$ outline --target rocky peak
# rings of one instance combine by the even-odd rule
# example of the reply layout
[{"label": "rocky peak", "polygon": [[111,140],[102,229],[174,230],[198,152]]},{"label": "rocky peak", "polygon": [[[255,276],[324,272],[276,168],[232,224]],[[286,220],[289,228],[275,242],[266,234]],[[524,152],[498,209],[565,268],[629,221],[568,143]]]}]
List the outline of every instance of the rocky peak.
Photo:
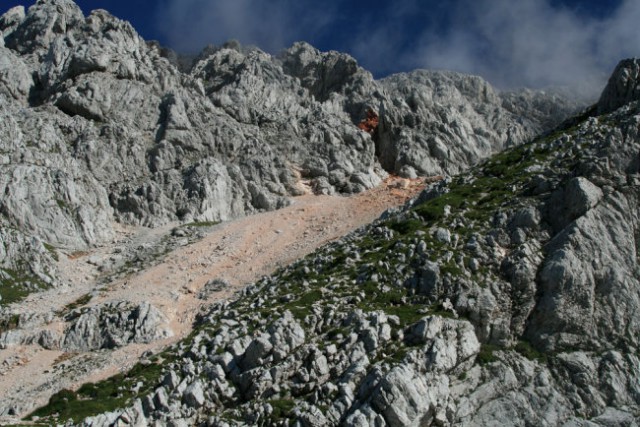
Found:
[{"label": "rocky peak", "polygon": [[[84,22],[84,16],[80,8],[71,0],[38,0],[34,6],[30,7],[25,17],[10,35],[5,37],[5,42],[8,47],[22,53],[45,53],[54,39]],[[20,10],[14,9],[14,21],[21,16]]]},{"label": "rocky peak", "polygon": [[321,102],[327,99],[332,92],[340,92],[347,83],[361,70],[355,59],[348,55],[336,52],[322,52],[306,43],[298,42],[280,55],[283,65],[283,70],[288,74],[300,79],[301,84],[308,89]]},{"label": "rocky peak", "polygon": [[334,51],[322,52],[307,43],[299,42],[282,52],[279,56],[284,72],[300,80],[300,84],[304,87],[321,103],[340,95],[344,95],[349,98],[343,101],[343,106],[354,120],[361,116],[366,110],[366,103],[358,102],[376,93],[379,89],[375,83],[372,74],[360,67],[355,59],[347,54]]},{"label": "rocky peak", "polygon": [[24,21],[25,17],[25,11],[24,6],[17,6],[7,11],[4,15],[0,16],[0,31],[2,36],[0,39],[3,39],[7,37]]},{"label": "rocky peak", "polygon": [[622,60],[617,66],[610,78],[607,85],[604,90],[597,105],[598,113],[603,114],[611,112],[630,102],[640,100],[640,58]]},{"label": "rocky peak", "polygon": [[[542,127],[532,109],[524,104],[517,114],[501,110],[496,93],[483,79],[460,76],[445,78],[437,74],[409,75],[378,82],[348,54],[320,51],[305,43],[297,43],[276,58],[253,47],[244,47],[235,42],[205,49],[188,73],[171,62],[158,44],[144,42],[131,25],[100,9],[86,16],[71,0],[41,0],[27,10],[14,7],[0,18],[0,100],[0,222],[16,229],[18,236],[0,236],[0,241],[20,241],[25,249],[32,235],[53,246],[77,250],[113,239],[115,223],[155,227],[171,221],[222,221],[260,210],[273,210],[288,204],[289,197],[301,194],[300,180],[307,180],[315,194],[354,193],[376,186],[387,173],[405,171],[405,176],[452,174],[504,147],[507,140],[517,145]],[[379,113],[379,129],[372,135],[357,129],[369,108]],[[0,268],[18,265],[17,249],[0,262]],[[44,271],[33,262],[27,261],[33,271]],[[375,118],[369,117],[369,131],[375,127]]]}]

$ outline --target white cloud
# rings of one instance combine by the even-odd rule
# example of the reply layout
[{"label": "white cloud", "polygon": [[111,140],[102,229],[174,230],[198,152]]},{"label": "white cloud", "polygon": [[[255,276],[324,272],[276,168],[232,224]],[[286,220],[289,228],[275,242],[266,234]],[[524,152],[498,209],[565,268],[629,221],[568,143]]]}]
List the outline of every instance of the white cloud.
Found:
[{"label": "white cloud", "polygon": [[[530,87],[567,86],[582,89],[585,94],[596,97],[619,59],[640,55],[640,33],[637,29],[640,18],[640,0],[622,0],[618,8],[608,17],[597,19],[545,0],[451,0],[446,7],[448,24],[436,30],[430,21],[411,35],[405,34],[405,23],[420,8],[433,8],[435,3],[423,0],[398,0],[383,10],[362,9],[361,16],[343,21],[345,3],[336,0],[320,1],[285,0],[162,0],[159,5],[158,23],[171,46],[181,51],[195,51],[210,43],[220,44],[229,39],[237,39],[244,44],[254,44],[267,51],[274,53],[298,40],[312,41],[320,39],[342,22],[358,22],[350,28],[340,28],[342,46],[336,45],[331,48],[350,52],[377,76],[401,69],[425,68],[448,69],[481,75],[497,86],[503,87],[526,86]],[[351,5],[347,13],[356,13]],[[441,7],[433,16],[443,13]]]},{"label": "white cloud", "polygon": [[468,4],[455,16],[454,23],[447,35],[442,36],[426,31],[422,36],[418,52],[412,65],[431,68],[443,68],[478,74],[502,87],[525,86],[531,87],[566,86],[580,90],[587,96],[597,96],[616,63],[621,58],[640,55],[640,33],[637,28],[640,17],[640,3],[636,0],[624,0],[620,6],[611,16],[598,20],[569,9],[551,5],[548,0],[479,0]]},{"label": "white cloud", "polygon": [[230,39],[236,39],[245,44],[253,44],[273,53],[296,41],[310,37],[323,28],[332,17],[331,8],[323,6],[322,2],[310,6],[303,2],[292,0],[273,0],[269,1],[253,0],[165,0],[159,4],[157,19],[159,30],[168,39],[170,46],[182,51],[195,51],[211,43],[220,44]]}]

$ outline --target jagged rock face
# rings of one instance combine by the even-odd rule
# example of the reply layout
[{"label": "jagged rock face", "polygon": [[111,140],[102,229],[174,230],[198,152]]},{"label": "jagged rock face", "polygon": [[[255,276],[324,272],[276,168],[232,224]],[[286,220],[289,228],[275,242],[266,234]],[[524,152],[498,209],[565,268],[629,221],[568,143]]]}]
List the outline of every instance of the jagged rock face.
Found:
[{"label": "jagged rock face", "polygon": [[627,59],[620,62],[614,71],[597,105],[598,112],[602,114],[611,112],[630,102],[640,99],[640,60],[636,59]]},{"label": "jagged rock face", "polygon": [[374,144],[368,136],[361,133],[343,113],[331,111],[312,99],[307,91],[302,88],[297,80],[286,74],[273,58],[257,50],[242,52],[228,48],[223,48],[197,63],[192,70],[192,75],[203,80],[208,98],[212,103],[223,110],[239,122],[258,127],[260,131],[254,136],[256,143],[243,143],[242,155],[249,154],[251,161],[265,165],[259,168],[271,168],[277,194],[295,194],[295,179],[291,174],[281,181],[274,177],[289,169],[287,162],[294,166],[305,179],[329,181],[329,192],[358,192],[380,181],[375,172]]},{"label": "jagged rock face", "polygon": [[75,317],[61,340],[61,347],[66,351],[85,351],[116,348],[131,343],[145,343],[173,336],[173,332],[169,329],[167,320],[159,310],[148,303],[143,303],[135,306],[126,302],[105,304],[101,306],[92,307],[84,312],[70,314],[69,317]]},{"label": "jagged rock face", "polygon": [[640,275],[638,249],[640,182],[640,100],[635,100],[605,116],[595,116],[593,108],[550,133],[499,155],[458,176],[433,185],[409,205],[243,291],[236,301],[218,303],[201,320],[194,338],[177,347],[178,361],[166,364],[162,384],[127,408],[86,420],[87,426],[124,416],[153,422],[215,425],[266,424],[380,426],[461,425],[544,425],[587,426],[636,425],[640,414],[640,320]]},{"label": "jagged rock face", "polygon": [[0,222],[0,264],[3,268],[0,274],[3,280],[7,280],[16,275],[21,276],[30,283],[31,290],[37,290],[44,286],[57,284],[57,270],[54,263],[54,256],[45,246],[43,241],[36,237],[31,237],[5,223]]},{"label": "jagged rock face", "polygon": [[558,94],[527,91],[499,93],[481,78],[454,73],[421,71],[396,75],[377,81],[365,70],[359,67],[351,57],[335,52],[323,53],[305,43],[298,43],[278,56],[285,72],[299,79],[301,83],[314,97],[335,109],[347,112],[355,124],[365,120],[369,109],[379,110],[380,130],[374,137],[377,157],[382,167],[389,172],[400,174],[409,167],[422,175],[453,174],[506,147],[520,143],[557,124],[576,108],[576,103],[568,101]]},{"label": "jagged rock face", "polygon": [[317,100],[340,111],[342,110],[348,113],[354,123],[361,120],[369,107],[377,108],[379,103],[383,98],[380,87],[369,72],[360,67],[354,59],[348,55],[334,51],[326,52],[321,52],[308,44],[300,41],[281,53],[278,58],[282,63],[284,72],[299,79],[301,85]]},{"label": "jagged rock face", "polygon": [[[222,220],[263,209],[273,209],[286,205],[288,196],[300,194],[299,177],[311,180],[311,187],[320,193],[358,192],[377,184],[384,173],[376,158],[376,146],[384,167],[397,173],[403,166],[412,167],[420,173],[453,172],[503,146],[503,141],[492,141],[493,133],[482,140],[482,149],[465,148],[470,133],[451,133],[425,153],[421,134],[427,121],[431,130],[452,119],[481,121],[491,128],[512,123],[514,144],[529,135],[514,118],[496,120],[488,109],[443,118],[426,104],[407,116],[405,106],[431,83],[457,93],[460,87],[477,85],[492,93],[486,83],[459,75],[455,83],[437,73],[421,79],[398,76],[385,83],[377,82],[349,56],[335,52],[322,53],[301,42],[274,58],[256,49],[244,49],[230,44],[221,49],[207,49],[187,75],[164,58],[158,47],[141,39],[130,25],[98,9],[85,18],[72,0],[40,0],[26,12],[18,6],[0,18],[4,47],[0,47],[0,94],[3,98],[1,135],[3,177],[15,177],[2,183],[8,195],[1,204],[8,222],[57,246],[75,247],[107,241],[112,237],[112,221],[154,226],[174,220]],[[379,142],[355,127],[369,108],[385,105],[385,129]],[[477,103],[488,101],[482,93],[472,90],[463,95]],[[450,151],[463,150],[466,154],[446,157]],[[524,115],[531,108],[518,102]],[[20,177],[35,177],[30,183]]]},{"label": "jagged rock face", "polygon": [[559,123],[573,107],[555,95],[539,96],[531,101],[530,92],[512,93],[499,93],[481,78],[448,72],[416,71],[411,73],[395,75],[384,79],[380,82],[387,96],[381,107],[381,121],[377,143],[380,162],[386,170],[398,172],[404,167],[412,167],[421,175],[441,175],[458,173],[479,160],[510,146],[516,145]]}]

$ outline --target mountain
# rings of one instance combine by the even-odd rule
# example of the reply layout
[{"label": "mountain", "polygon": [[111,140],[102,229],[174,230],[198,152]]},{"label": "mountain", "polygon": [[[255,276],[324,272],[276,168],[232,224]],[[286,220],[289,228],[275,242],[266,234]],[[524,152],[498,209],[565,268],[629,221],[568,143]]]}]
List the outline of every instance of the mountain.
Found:
[{"label": "mountain", "polygon": [[[165,51],[141,39],[130,25],[99,9],[86,17],[71,0],[38,1],[27,13],[20,7],[9,10],[0,20],[2,35],[0,79],[1,153],[2,241],[11,242],[15,252],[0,257],[2,268],[24,271],[25,280],[56,285],[55,266],[44,248],[49,246],[66,250],[79,250],[113,240],[116,224],[157,226],[174,221],[219,221],[288,205],[289,197],[304,193],[303,180],[318,194],[353,193],[375,186],[389,173],[432,175],[454,173],[508,145],[519,143],[562,119],[577,106],[573,102],[541,93],[498,93],[480,78],[448,73],[417,72],[376,81],[349,56],[335,52],[323,53],[305,44],[296,44],[277,57],[235,45],[206,50],[187,74],[161,55]],[[370,107],[383,117],[378,134],[373,136],[355,127]]]},{"label": "mountain", "polygon": [[[640,100],[636,95],[640,60],[621,61],[597,105],[547,134],[500,153],[462,173],[428,188],[414,202],[245,289],[235,300],[218,303],[201,316],[190,338],[149,358],[117,382],[123,385],[114,396],[104,394],[115,387],[112,379],[66,394],[84,405],[97,397],[108,408],[128,401],[128,408],[88,418],[82,425],[241,425],[513,425],[636,426],[639,414],[640,359],[638,355],[640,292],[638,261],[639,134]],[[40,415],[59,411],[60,393]],[[79,406],[69,405],[65,416],[72,416]]]},{"label": "mountain", "polygon": [[[212,223],[287,207],[296,195],[362,194],[390,176],[431,178],[425,191],[405,206],[390,210],[373,223],[260,280],[199,314],[190,336],[162,350],[145,353],[133,370],[70,391],[55,383],[43,385],[50,402],[31,400],[32,395],[0,395],[1,415],[33,415],[38,422],[86,425],[349,425],[551,425],[584,426],[636,425],[640,412],[638,210],[640,159],[640,60],[622,60],[596,104],[578,114],[580,103],[552,91],[498,91],[477,76],[421,70],[376,80],[350,56],[297,43],[276,56],[234,43],[205,49],[191,64],[153,42],[144,42],[130,25],[99,9],[86,17],[71,0],[39,0],[31,9],[13,8],[0,18],[0,239],[0,348],[31,346],[62,353],[53,370],[68,357],[103,357],[134,344],[163,341],[175,332],[162,305],[147,301],[89,302],[107,289],[96,281],[94,292],[61,311],[42,313],[20,305],[30,293],[68,291],[66,261],[118,241],[122,228],[152,235],[177,224]],[[143,271],[180,245],[187,246],[204,235],[177,227],[168,235],[117,256],[121,264]],[[201,291],[226,285],[213,279]]]}]

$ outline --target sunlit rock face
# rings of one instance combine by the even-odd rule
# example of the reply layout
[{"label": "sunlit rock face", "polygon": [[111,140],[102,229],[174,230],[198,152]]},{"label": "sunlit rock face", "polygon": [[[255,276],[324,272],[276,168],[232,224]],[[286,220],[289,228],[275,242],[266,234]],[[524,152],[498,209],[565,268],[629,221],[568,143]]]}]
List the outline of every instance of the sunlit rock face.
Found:
[{"label": "sunlit rock face", "polygon": [[[86,17],[71,0],[39,0],[31,9],[13,8],[0,17],[0,277],[28,293],[60,284],[53,247],[72,252],[113,241],[121,224],[156,227],[175,221],[219,221],[286,206],[307,187],[317,194],[354,194],[378,185],[390,173],[433,183],[409,205],[242,291],[235,300],[214,305],[199,316],[197,330],[160,359],[154,382],[122,386],[133,398],[112,409],[76,425],[285,425],[413,426],[430,425],[635,425],[640,414],[638,215],[640,161],[638,59],[621,61],[596,105],[565,121],[577,110],[578,104],[553,92],[496,90],[480,77],[418,69],[377,80],[346,53],[320,51],[300,42],[275,56],[233,43],[206,49],[190,64],[155,43],[143,41],[131,25],[99,9]],[[49,350],[76,352],[103,351],[165,339],[174,332],[159,307],[146,303],[106,302],[86,310],[70,310],[65,328],[38,331],[37,336],[3,330],[0,346],[38,345]],[[13,318],[0,310],[2,329]]]}]

